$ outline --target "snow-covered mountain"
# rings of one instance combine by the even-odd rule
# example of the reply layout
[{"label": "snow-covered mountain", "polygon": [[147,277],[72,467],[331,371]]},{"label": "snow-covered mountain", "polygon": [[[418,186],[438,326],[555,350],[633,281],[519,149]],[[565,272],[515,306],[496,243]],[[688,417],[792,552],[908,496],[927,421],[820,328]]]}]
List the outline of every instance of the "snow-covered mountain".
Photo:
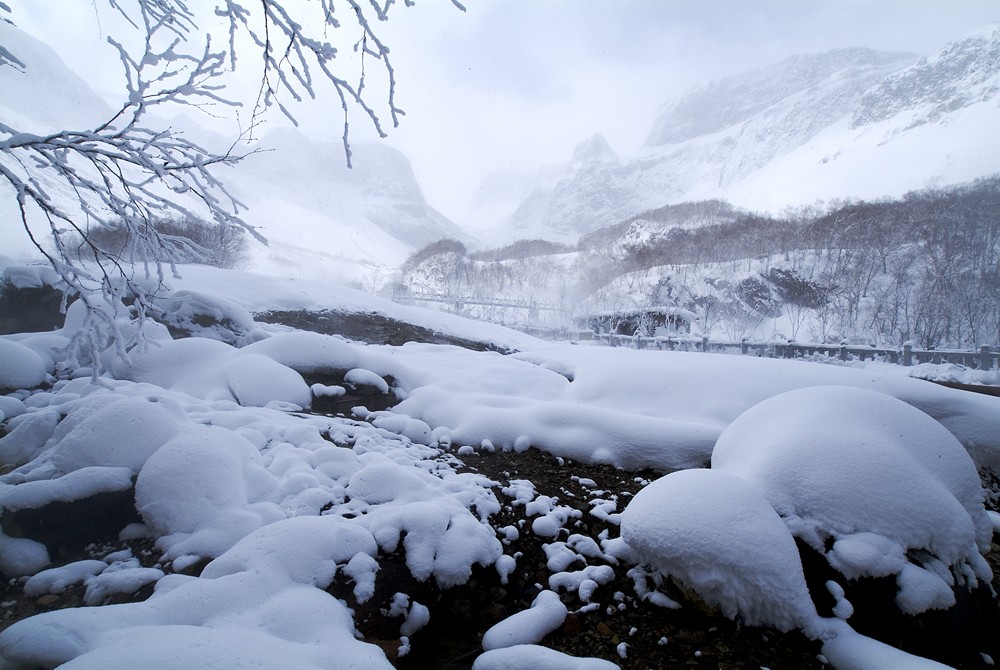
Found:
[{"label": "snow-covered mountain", "polygon": [[498,227],[510,237],[542,237],[565,241],[647,209],[685,200],[725,198],[747,208],[774,210],[823,199],[898,195],[910,190],[971,180],[1000,170],[1000,26],[994,24],[924,59],[906,53],[886,53],[861,48],[843,49],[815,55],[792,57],[771,66],[697,87],[662,106],[642,149],[634,156],[621,160],[599,135],[580,144],[554,184],[537,189]]},{"label": "snow-covered mountain", "polygon": [[[255,270],[281,275],[356,282],[379,266],[397,266],[415,249],[444,237],[462,237],[456,225],[427,204],[407,158],[398,151],[379,143],[359,143],[352,146],[354,169],[347,169],[341,142],[311,139],[294,129],[278,127],[246,150],[252,154],[232,169],[220,169],[218,173],[230,191],[250,209],[241,215],[270,241],[268,248],[253,243],[251,264]],[[110,106],[48,46],[10,24],[0,20],[0,42],[21,64],[0,66],[0,120],[18,132],[46,133],[65,128],[86,129],[98,126],[112,115]],[[16,220],[13,190],[0,190],[0,230],[4,254],[17,257],[37,254]],[[204,146],[228,148],[232,140],[214,134],[195,113],[167,120],[148,120],[184,130],[184,134]]]},{"label": "snow-covered mountain", "polygon": [[235,194],[250,207],[244,218],[259,229],[269,240],[269,247],[255,249],[254,269],[273,274],[303,276],[336,280],[356,280],[376,266],[398,266],[413,250],[444,237],[462,237],[456,225],[427,204],[407,159],[401,152],[379,143],[360,143],[352,146],[354,168],[345,166],[342,143],[312,139],[291,128],[279,128],[268,134],[254,147],[261,152],[243,161],[228,182]]}]

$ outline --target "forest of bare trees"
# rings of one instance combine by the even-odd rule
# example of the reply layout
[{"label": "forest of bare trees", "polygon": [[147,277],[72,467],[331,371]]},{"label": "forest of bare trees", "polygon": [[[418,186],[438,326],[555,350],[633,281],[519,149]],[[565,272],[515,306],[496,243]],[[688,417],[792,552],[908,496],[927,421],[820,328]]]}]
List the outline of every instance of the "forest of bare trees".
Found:
[{"label": "forest of bare trees", "polygon": [[564,320],[580,319],[586,312],[663,305],[681,307],[699,315],[702,329],[736,338],[781,336],[818,342],[854,341],[893,347],[909,340],[921,347],[975,347],[1000,341],[1000,176],[960,186],[914,192],[898,199],[844,202],[789,210],[779,217],[746,212],[718,200],[661,207],[583,237],[575,249],[540,241],[522,241],[502,249],[470,253],[458,241],[441,241],[416,253],[404,267],[398,290],[428,290],[454,295],[519,295],[529,300],[565,303]]}]

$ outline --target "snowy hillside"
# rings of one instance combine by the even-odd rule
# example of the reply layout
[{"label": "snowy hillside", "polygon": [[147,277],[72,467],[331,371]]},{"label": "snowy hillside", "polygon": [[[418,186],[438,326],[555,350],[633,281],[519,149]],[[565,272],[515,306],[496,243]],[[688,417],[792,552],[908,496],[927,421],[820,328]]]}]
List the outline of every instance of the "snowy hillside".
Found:
[{"label": "snowy hillside", "polygon": [[[89,128],[104,122],[111,116],[111,109],[83,80],[70,70],[49,46],[31,37],[5,21],[0,20],[0,44],[20,61],[23,66],[0,66],[0,119],[7,125],[21,132],[44,133],[59,129],[76,127]],[[0,216],[0,238],[4,241],[2,254],[13,257],[38,255],[15,216]],[[0,183],[0,198],[6,211],[16,197],[5,180]],[[36,76],[38,72],[48,73],[43,77]]]},{"label": "snowy hillside", "polygon": [[259,271],[280,276],[331,280],[346,283],[356,282],[379,266],[396,267],[414,250],[444,237],[462,237],[458,227],[427,204],[405,156],[391,148],[379,143],[359,143],[353,146],[353,170],[346,167],[341,143],[307,138],[297,130],[288,128],[271,131],[252,148],[262,151],[239,164],[229,179],[233,192],[250,208],[244,218],[268,237],[269,247],[255,247],[251,266]]},{"label": "snowy hillside", "polygon": [[900,195],[909,190],[962,182],[1000,171],[998,123],[1000,28],[994,26],[953,44],[933,56],[920,60],[912,55],[853,48],[790,58],[769,67],[697,87],[662,107],[640,153],[619,160],[610,149],[595,151],[602,143],[593,139],[582,143],[554,186],[543,186],[527,197],[498,230],[509,230],[511,237],[545,237],[564,241],[654,207],[689,200],[724,198],[749,209],[779,211],[785,207],[838,198]]}]

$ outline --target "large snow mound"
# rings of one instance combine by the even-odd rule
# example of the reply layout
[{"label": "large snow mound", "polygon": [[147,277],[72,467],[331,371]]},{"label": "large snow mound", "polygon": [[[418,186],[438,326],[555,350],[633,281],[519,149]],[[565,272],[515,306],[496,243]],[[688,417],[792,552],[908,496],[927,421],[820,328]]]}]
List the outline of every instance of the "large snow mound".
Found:
[{"label": "large snow mound", "polygon": [[[712,458],[712,467],[753,483],[795,534],[820,551],[833,539],[830,562],[848,578],[899,573],[900,605],[906,611],[918,611],[941,604],[934,586],[943,579],[936,572],[938,563],[956,568],[959,580],[990,580],[992,573],[979,552],[989,551],[993,528],[983,506],[984,495],[974,463],[957,439],[940,424],[912,406],[885,394],[867,390],[827,386],[801,389],[774,396],[752,407],[731,423],[719,437]],[[901,558],[916,551],[923,565],[906,567]],[[951,583],[940,583],[946,592]]]}]

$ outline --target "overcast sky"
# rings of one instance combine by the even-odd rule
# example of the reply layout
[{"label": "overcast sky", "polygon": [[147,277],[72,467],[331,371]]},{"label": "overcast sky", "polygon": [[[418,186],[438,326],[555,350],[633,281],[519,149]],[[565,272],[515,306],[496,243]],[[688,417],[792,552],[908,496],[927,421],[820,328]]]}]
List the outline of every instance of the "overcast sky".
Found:
[{"label": "overcast sky", "polygon": [[[430,204],[459,220],[485,173],[511,169],[528,170],[569,159],[574,145],[595,133],[603,134],[622,157],[637,152],[660,105],[691,86],[773,63],[789,55],[856,46],[926,55],[1000,17],[1000,2],[989,0],[463,0],[468,11],[460,12],[447,0],[418,0],[415,7],[394,6],[388,23],[379,25],[385,42],[390,46],[398,79],[397,99],[408,114],[387,141],[409,156]],[[13,0],[14,17],[21,27],[50,42],[72,66],[86,70],[93,85],[104,93],[112,91],[121,67],[91,54],[106,49],[93,21],[94,1],[103,8],[103,0]],[[342,118],[313,109],[300,113],[306,132],[339,137]],[[359,120],[353,131],[357,140],[366,137]]]}]

